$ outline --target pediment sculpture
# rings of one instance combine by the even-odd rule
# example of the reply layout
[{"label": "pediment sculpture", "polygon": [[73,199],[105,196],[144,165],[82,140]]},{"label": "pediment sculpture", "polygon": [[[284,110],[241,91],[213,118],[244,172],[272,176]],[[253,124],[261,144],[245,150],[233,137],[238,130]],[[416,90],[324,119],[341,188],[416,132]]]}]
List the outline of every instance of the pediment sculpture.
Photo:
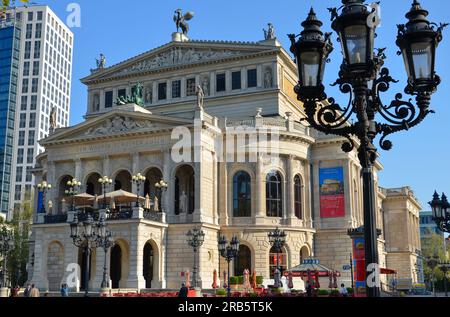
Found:
[{"label": "pediment sculpture", "polygon": [[154,124],[148,121],[140,120],[142,121],[135,121],[129,117],[115,116],[115,117],[107,119],[101,126],[97,126],[89,129],[84,135],[105,135],[113,133],[120,133],[129,132],[134,130],[143,129],[153,128]]},{"label": "pediment sculpture", "polygon": [[125,74],[146,71],[164,67],[182,64],[193,63],[201,61],[213,60],[226,58],[246,53],[244,52],[229,50],[197,50],[193,48],[179,48],[175,47],[169,51],[164,52],[158,55],[127,68],[121,71],[119,74]]}]

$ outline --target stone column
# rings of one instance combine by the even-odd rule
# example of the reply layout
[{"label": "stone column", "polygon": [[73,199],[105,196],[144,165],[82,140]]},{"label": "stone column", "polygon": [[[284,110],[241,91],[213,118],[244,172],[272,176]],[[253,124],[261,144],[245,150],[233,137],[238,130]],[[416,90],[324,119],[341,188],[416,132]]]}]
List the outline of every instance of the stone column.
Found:
[{"label": "stone column", "polygon": [[194,171],[195,182],[195,186],[194,190],[195,196],[194,213],[193,218],[194,222],[202,222],[202,168],[202,163],[200,162],[195,162]]},{"label": "stone column", "polygon": [[75,159],[75,170],[74,179],[75,177],[78,181],[82,182],[82,187],[80,189],[82,192],[85,186],[85,184],[81,181],[83,181],[83,163],[81,159],[80,158],[76,158],[78,159]]},{"label": "stone column", "polygon": [[263,174],[262,176],[263,170],[263,157],[259,154],[258,159],[256,166],[256,182],[255,186],[256,194],[256,198],[255,205],[256,207],[255,224],[263,223],[266,217],[265,208],[265,182]]},{"label": "stone column", "polygon": [[[131,167],[132,172],[132,176],[137,174],[140,173],[139,166],[139,161],[140,157],[139,153],[136,152],[131,154],[132,162],[132,169]],[[132,193],[135,194],[137,193],[137,185],[136,183],[132,181]],[[144,185],[140,186],[140,191],[139,195],[141,195],[141,193],[143,190],[143,186]]]},{"label": "stone column", "polygon": [[139,223],[135,228],[131,228],[130,252],[129,257],[129,273],[126,285],[127,288],[132,288],[141,289],[145,288],[146,283],[143,274],[143,258],[144,240],[140,236],[140,232]]},{"label": "stone column", "polygon": [[171,175],[172,167],[172,163],[171,152],[170,148],[164,150],[163,157],[164,155],[163,162],[163,174],[162,178],[169,186],[166,192],[163,196],[164,196],[163,200],[161,203],[166,215],[168,214],[172,215],[174,214],[173,207],[173,203],[172,205],[170,197],[172,197],[172,192],[174,192],[175,186],[174,177],[173,180]]},{"label": "stone column", "polygon": [[226,162],[221,162],[219,166],[219,221],[220,225],[229,225],[229,216],[230,218],[228,207],[228,171]]},{"label": "stone column", "polygon": [[58,190],[59,184],[57,184],[56,174],[55,163],[53,162],[48,162],[47,165],[48,170],[47,171],[47,182],[52,185],[52,189],[47,192],[46,197],[46,201],[43,202],[45,206],[47,213],[49,212],[48,207],[48,201],[52,199],[53,205],[53,214],[56,214],[57,212],[58,205],[57,201],[58,197]]},{"label": "stone column", "polygon": [[153,83],[152,96],[152,104],[154,104],[158,102],[158,82],[154,81]]},{"label": "stone column", "polygon": [[294,156],[292,155],[288,155],[287,158],[287,173],[286,178],[287,182],[286,191],[286,201],[287,199],[286,207],[286,211],[288,222],[292,224],[296,217],[295,214],[295,206],[294,201],[295,197],[294,190]]},{"label": "stone column", "polygon": [[311,205],[312,199],[311,185],[312,185],[311,171],[311,167],[308,163],[307,161],[303,162],[304,170],[304,183],[302,184],[304,188],[304,192],[303,190],[304,195],[303,199],[304,199],[302,208],[304,225],[308,227],[308,228],[312,228],[313,227],[312,218],[313,209]]}]

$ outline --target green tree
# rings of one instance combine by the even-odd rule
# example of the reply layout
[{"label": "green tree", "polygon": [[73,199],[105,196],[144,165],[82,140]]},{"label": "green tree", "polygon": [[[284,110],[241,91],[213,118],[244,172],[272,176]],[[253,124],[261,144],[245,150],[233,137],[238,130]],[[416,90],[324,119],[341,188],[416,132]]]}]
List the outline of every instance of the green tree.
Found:
[{"label": "green tree", "polygon": [[449,246],[445,243],[443,235],[433,233],[426,235],[422,240],[422,254],[424,258],[423,264],[424,266],[424,273],[425,277],[429,284],[431,284],[431,278],[433,275],[437,290],[442,291],[444,283],[444,274],[438,264],[434,269],[430,267],[427,263],[426,259],[436,256],[438,257],[438,262],[446,262],[448,254],[450,250]]},{"label": "green tree", "polygon": [[[16,1],[14,0],[1,0],[1,4],[0,17],[4,17],[6,12],[9,7],[14,7],[16,3]],[[22,3],[29,3],[29,0],[18,0]]]},{"label": "green tree", "polygon": [[31,201],[25,201],[21,204],[21,208],[14,211],[12,220],[7,223],[13,229],[13,241],[14,247],[8,257],[7,270],[9,274],[11,285],[24,285],[28,279],[27,266],[29,255],[29,239],[32,221],[32,216],[33,214]]}]

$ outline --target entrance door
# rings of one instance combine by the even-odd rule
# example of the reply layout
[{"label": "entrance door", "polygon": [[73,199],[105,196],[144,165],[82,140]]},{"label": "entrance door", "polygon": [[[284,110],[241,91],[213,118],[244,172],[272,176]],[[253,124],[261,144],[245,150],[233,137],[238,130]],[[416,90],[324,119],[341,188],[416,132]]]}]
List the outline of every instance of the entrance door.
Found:
[{"label": "entrance door", "polygon": [[111,252],[110,271],[110,275],[112,283],[112,288],[114,289],[118,289],[120,284],[122,267],[122,251],[120,246],[116,244],[112,249]]},{"label": "entrance door", "polygon": [[143,275],[146,282],[146,288],[149,289],[151,288],[151,282],[153,278],[153,268],[154,252],[152,247],[150,243],[147,243],[144,248],[143,267]]}]

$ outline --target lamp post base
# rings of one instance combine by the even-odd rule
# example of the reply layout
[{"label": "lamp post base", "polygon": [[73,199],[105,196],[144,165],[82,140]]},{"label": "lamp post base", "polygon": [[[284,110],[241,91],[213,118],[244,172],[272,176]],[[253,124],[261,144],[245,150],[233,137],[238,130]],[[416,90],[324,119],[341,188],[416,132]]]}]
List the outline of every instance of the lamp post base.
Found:
[{"label": "lamp post base", "polygon": [[100,297],[111,297],[111,289],[109,288],[101,288],[99,293]]},{"label": "lamp post base", "polygon": [[9,290],[10,292],[9,288],[0,288],[0,298],[10,297],[9,296]]}]

